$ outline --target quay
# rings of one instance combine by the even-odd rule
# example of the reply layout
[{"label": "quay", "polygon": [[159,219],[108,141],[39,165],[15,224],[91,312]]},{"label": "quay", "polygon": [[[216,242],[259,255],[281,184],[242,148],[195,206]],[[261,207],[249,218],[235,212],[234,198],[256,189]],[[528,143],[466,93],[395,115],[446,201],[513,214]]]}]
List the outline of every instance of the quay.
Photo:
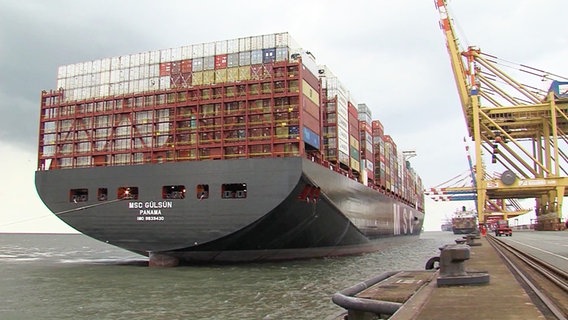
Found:
[{"label": "quay", "polygon": [[[365,304],[369,299],[379,300],[381,308],[395,304],[399,306],[390,317],[379,317],[375,314],[358,310],[349,310],[335,319],[356,320],[387,319],[396,320],[421,319],[549,319],[539,309],[493,246],[489,242],[485,236],[481,236],[470,246],[458,244],[450,247],[469,248],[467,256],[463,256],[463,267],[468,274],[486,274],[490,277],[486,283],[451,285],[440,285],[441,270],[431,270],[431,276],[426,275],[424,270],[391,272],[387,275],[395,278],[378,281],[373,284],[367,283],[368,287],[353,295],[356,304]],[[515,232],[513,236],[500,240],[521,248],[521,250],[536,255],[533,251],[537,250],[554,252],[555,259],[560,260],[557,268],[568,271],[568,246],[562,245],[568,238],[568,232],[531,232]],[[537,249],[535,242],[550,242],[551,249]],[[409,286],[413,282],[415,292],[408,295]],[[340,300],[336,293],[333,298],[334,302]],[[549,240],[542,240],[538,237],[548,237]],[[344,293],[350,291],[347,289],[342,291]],[[403,286],[392,284],[405,284]]]}]

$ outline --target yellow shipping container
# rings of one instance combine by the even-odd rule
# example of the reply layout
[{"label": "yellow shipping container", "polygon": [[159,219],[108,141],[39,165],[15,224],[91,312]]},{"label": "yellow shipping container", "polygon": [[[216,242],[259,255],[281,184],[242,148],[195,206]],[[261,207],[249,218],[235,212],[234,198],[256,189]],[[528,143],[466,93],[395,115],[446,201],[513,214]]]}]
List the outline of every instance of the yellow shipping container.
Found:
[{"label": "yellow shipping container", "polygon": [[243,81],[244,80],[250,80],[251,78],[251,67],[249,66],[242,66],[240,67],[239,68],[239,80]]},{"label": "yellow shipping container", "polygon": [[192,76],[192,83],[191,81],[192,86],[198,86],[203,84],[203,72],[199,71],[201,72],[194,72]]},{"label": "yellow shipping container", "polygon": [[360,164],[358,160],[353,158],[350,158],[350,165],[351,169],[359,172],[360,170]]},{"label": "yellow shipping container", "polygon": [[236,82],[240,80],[239,77],[239,67],[236,67],[232,68],[228,68],[227,71],[227,82]]},{"label": "yellow shipping container", "polygon": [[284,127],[286,126],[282,127],[276,127],[275,130],[277,138],[288,138],[289,132],[289,131],[288,127]]},{"label": "yellow shipping container", "polygon": [[227,69],[217,69],[219,70],[215,70],[215,76],[214,83],[217,84],[223,83],[227,82]]},{"label": "yellow shipping container", "polygon": [[356,137],[350,136],[350,145],[358,150],[359,150],[359,141],[355,138]]},{"label": "yellow shipping container", "polygon": [[203,83],[204,85],[213,84],[215,81],[215,71],[213,70],[209,70],[207,71],[203,71]]},{"label": "yellow shipping container", "polygon": [[320,105],[319,93],[314,89],[304,80],[302,80],[302,90],[304,95],[318,106]]}]

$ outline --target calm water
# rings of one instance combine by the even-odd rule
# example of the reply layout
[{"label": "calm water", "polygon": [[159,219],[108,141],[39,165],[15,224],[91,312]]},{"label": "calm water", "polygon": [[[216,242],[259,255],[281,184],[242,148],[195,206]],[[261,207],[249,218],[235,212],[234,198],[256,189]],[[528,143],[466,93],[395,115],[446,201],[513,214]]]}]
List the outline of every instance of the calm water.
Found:
[{"label": "calm water", "polygon": [[324,319],[343,310],[331,302],[331,296],[338,291],[386,271],[401,270],[423,270],[426,261],[439,253],[438,247],[451,243],[458,237],[448,232],[425,232],[417,242],[389,246],[380,252],[358,256],[275,263],[262,263],[233,265],[189,266],[166,269],[147,268],[145,258],[80,235],[0,234],[0,319]]}]

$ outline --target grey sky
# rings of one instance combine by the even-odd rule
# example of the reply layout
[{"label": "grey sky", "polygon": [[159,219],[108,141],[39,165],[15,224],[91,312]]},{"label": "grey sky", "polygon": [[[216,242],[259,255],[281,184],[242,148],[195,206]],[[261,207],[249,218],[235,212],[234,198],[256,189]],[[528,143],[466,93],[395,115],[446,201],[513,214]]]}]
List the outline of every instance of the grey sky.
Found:
[{"label": "grey sky", "polygon": [[[287,31],[304,47],[314,53],[319,63],[328,65],[349,89],[357,102],[366,104],[373,110],[373,118],[382,120],[387,134],[393,136],[399,148],[416,150],[420,156],[412,159],[412,164],[424,180],[425,187],[435,185],[467,169],[463,140],[466,130],[453,79],[442,33],[438,27],[438,14],[432,0],[378,1],[311,1],[289,2],[267,1],[135,1],[80,1],[0,0],[0,105],[3,115],[0,119],[0,152],[7,150],[17,153],[28,165],[15,166],[6,159],[1,160],[3,174],[29,177],[35,166],[40,91],[56,87],[57,66],[102,58],[198,43],[262,34]],[[568,11],[568,2],[564,0],[531,1],[527,0],[487,0],[467,1],[450,1],[450,8],[458,26],[462,45],[478,45],[485,52],[564,75],[568,75],[568,38],[565,34],[563,15]],[[0,202],[14,201],[9,187],[0,188]],[[26,187],[34,194],[33,181],[26,181]],[[16,221],[9,213],[2,212],[1,217]]]}]

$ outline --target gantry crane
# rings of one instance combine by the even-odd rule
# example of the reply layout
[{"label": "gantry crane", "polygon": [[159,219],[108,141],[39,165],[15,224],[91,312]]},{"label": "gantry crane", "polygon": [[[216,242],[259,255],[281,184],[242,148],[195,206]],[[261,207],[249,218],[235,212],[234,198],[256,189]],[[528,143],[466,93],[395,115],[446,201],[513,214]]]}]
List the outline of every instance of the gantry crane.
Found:
[{"label": "gantry crane", "polygon": [[[503,71],[498,58],[482,52],[479,48],[471,46],[461,52],[448,11],[446,0],[436,0],[436,6],[440,15],[440,26],[446,38],[446,43],[462,109],[469,135],[475,143],[475,172],[476,206],[478,210],[479,221],[486,221],[491,212],[487,209],[486,202],[508,199],[519,199],[534,198],[537,218],[537,228],[541,230],[556,230],[561,224],[563,197],[567,195],[568,177],[567,179],[568,156],[563,152],[568,144],[567,136],[568,128],[568,78],[519,64],[518,69],[526,75],[534,75],[551,82],[548,91],[519,82]],[[501,172],[498,176],[488,176],[483,161],[484,151],[491,156],[491,163],[500,168]]]}]

